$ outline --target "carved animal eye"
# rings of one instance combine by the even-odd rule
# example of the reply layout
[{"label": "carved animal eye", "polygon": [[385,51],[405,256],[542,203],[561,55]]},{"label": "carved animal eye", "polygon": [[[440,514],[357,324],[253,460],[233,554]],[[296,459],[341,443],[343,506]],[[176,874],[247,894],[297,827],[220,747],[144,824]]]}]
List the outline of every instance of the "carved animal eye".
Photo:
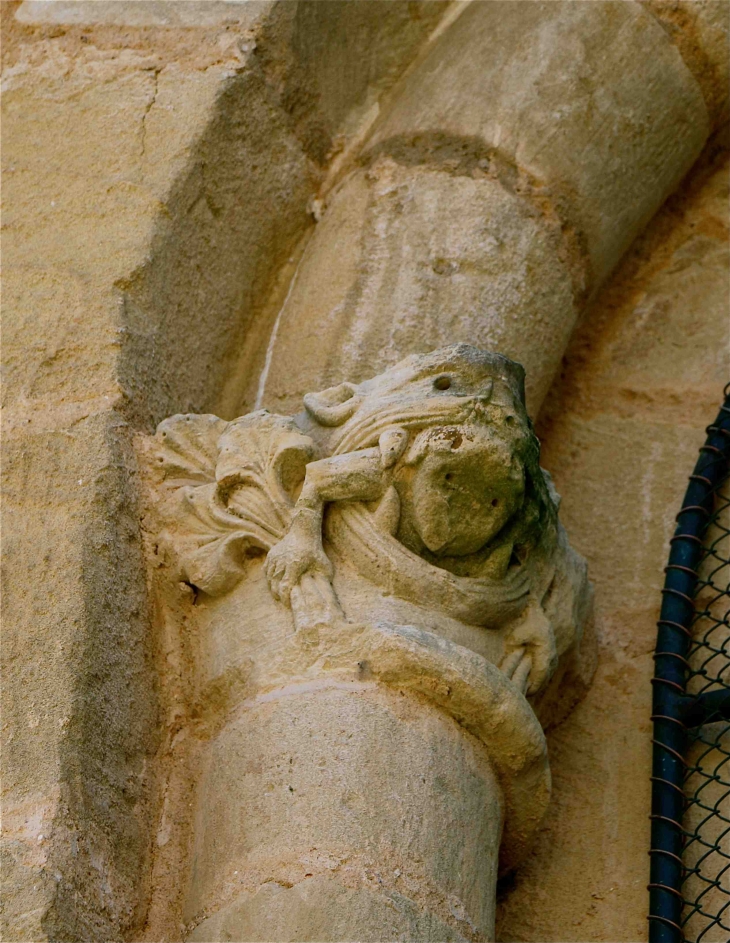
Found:
[{"label": "carved animal eye", "polygon": [[449,389],[451,385],[451,378],[447,376],[441,376],[435,379],[434,384],[435,389],[443,391]]},{"label": "carved animal eye", "polygon": [[511,425],[514,421],[514,417],[510,415],[506,415],[505,420],[506,424]]},{"label": "carved animal eye", "polygon": [[494,498],[491,502],[492,507],[497,507],[499,504],[499,500],[496,498]]},{"label": "carved animal eye", "polygon": [[453,478],[453,474],[449,472],[450,473],[446,473],[445,478],[446,481],[451,481]]}]

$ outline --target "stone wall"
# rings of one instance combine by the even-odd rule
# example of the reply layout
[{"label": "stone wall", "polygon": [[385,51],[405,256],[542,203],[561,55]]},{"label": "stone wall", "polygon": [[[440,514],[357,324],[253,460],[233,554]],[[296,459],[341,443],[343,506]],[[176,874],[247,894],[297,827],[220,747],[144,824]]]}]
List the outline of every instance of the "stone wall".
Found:
[{"label": "stone wall", "polygon": [[713,140],[684,186],[655,218],[595,303],[571,344],[539,423],[544,465],[554,473],[565,524],[578,549],[587,557],[594,587],[599,650],[598,669],[587,696],[566,721],[547,735],[555,786],[553,812],[529,862],[502,891],[497,933],[502,940],[628,941],[646,939],[651,753],[651,683],[656,628],[669,540],[705,428],[716,416],[730,371],[728,338],[730,283],[728,251],[729,195],[727,139]]},{"label": "stone wall", "polygon": [[[589,561],[595,586],[600,658],[596,680],[584,703],[549,736],[555,785],[553,811],[533,857],[502,890],[497,932],[503,940],[631,940],[645,937],[651,651],[661,574],[673,514],[727,372],[727,175],[725,139],[715,136],[688,180],[680,181],[710,133],[727,119],[727,5],[719,0],[595,5],[610,29],[638,23],[660,52],[656,75],[676,77],[675,120],[641,169],[671,168],[624,192],[621,155],[638,153],[603,117],[586,144],[583,178],[593,207],[565,170],[565,153],[529,139],[542,100],[503,104],[516,130],[494,145],[494,129],[444,106],[435,131],[408,100],[425,86],[414,78],[440,42],[448,60],[449,26],[467,15],[442,3],[3,3],[3,244],[5,267],[3,726],[4,936],[8,939],[132,939],[141,934],[154,900],[148,939],[162,926],[173,939],[176,923],[159,892],[170,857],[152,871],[153,834],[160,848],[160,789],[179,727],[169,658],[165,625],[147,597],[141,546],[138,471],[132,438],[172,412],[213,410],[230,417],[255,402],[274,326],[300,260],[347,204],[335,238],[356,241],[370,187],[373,238],[390,223],[377,204],[399,174],[412,181],[433,176],[443,191],[414,216],[414,234],[439,226],[450,206],[474,206],[476,189],[500,191],[505,227],[518,218],[546,234],[571,311],[535,397],[539,402],[557,371],[541,421],[545,465],[555,476],[571,538]],[[272,352],[269,396],[293,400],[311,383],[304,370],[293,379],[291,356]],[[440,307],[471,297],[443,287],[469,253],[454,259],[439,248],[428,273]],[[316,293],[289,299],[306,331],[316,331]],[[545,175],[555,187],[549,207],[514,190]],[[611,269],[670,191],[680,187],[613,275]],[[326,370],[313,358],[316,387],[353,373],[331,360]],[[461,174],[453,138],[482,136]],[[603,39],[584,25],[576,42],[591,60]],[[495,52],[508,48],[516,28],[505,17],[494,34]],[[339,253],[335,292],[348,292],[347,255]],[[561,368],[562,347],[579,315],[583,318]],[[418,154],[393,143],[415,136]],[[514,177],[515,153],[530,174]],[[428,345],[442,342],[438,319]],[[308,291],[305,262],[298,291]]]},{"label": "stone wall", "polygon": [[[307,6],[265,3],[186,5],[188,16],[170,16],[170,4],[103,4],[2,4],[5,63],[3,105],[5,316],[4,349],[4,762],[3,800],[6,939],[127,939],[144,920],[151,835],[156,814],[155,758],[167,743],[160,720],[155,662],[160,655],[146,596],[140,549],[137,471],[131,448],[132,434],[177,410],[210,408],[220,395],[230,357],[295,245],[312,221],[307,208],[322,175],[322,157],[348,140],[344,116],[365,107],[400,74],[443,13],[443,4],[391,4],[385,10],[346,4]],[[365,36],[368,52],[354,60],[345,43],[326,41],[326,29]]]}]

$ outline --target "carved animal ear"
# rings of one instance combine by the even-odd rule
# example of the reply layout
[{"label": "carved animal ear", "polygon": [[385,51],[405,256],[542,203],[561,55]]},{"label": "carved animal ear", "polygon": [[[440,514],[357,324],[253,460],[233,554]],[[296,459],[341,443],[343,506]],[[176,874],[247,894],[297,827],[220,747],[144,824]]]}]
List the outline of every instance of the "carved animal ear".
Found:
[{"label": "carved animal ear", "polygon": [[360,402],[360,397],[356,395],[357,387],[349,382],[344,382],[338,385],[317,393],[309,393],[304,396],[304,404],[307,411],[321,426],[332,427],[341,425],[353,415]]}]

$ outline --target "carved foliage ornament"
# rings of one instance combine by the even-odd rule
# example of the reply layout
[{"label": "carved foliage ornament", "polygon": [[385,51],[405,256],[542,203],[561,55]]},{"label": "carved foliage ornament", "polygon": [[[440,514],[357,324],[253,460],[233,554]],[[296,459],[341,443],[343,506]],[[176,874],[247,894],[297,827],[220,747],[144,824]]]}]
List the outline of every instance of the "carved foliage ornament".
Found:
[{"label": "carved foliage ornament", "polygon": [[260,410],[230,422],[208,415],[175,416],[159,424],[157,461],[165,482],[165,534],[182,578],[212,597],[230,591],[244,578],[251,558],[266,554],[265,569],[274,600],[292,608],[296,628],[347,620],[333,587],[339,562],[385,595],[412,602],[458,622],[503,634],[502,669],[528,693],[535,694],[554,672],[559,655],[574,641],[585,584],[584,563],[569,547],[557,518],[558,500],[548,476],[539,466],[539,445],[524,407],[524,371],[507,358],[466,345],[455,345],[424,355],[413,355],[377,377],[357,385],[347,383],[304,397],[304,411],[291,419]]}]

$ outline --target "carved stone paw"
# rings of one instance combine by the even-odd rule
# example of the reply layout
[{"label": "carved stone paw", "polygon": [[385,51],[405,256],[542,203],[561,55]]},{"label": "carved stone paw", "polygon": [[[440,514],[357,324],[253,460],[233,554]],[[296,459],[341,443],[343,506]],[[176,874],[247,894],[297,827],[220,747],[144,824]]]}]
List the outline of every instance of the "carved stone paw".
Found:
[{"label": "carved stone paw", "polygon": [[525,694],[536,695],[552,676],[558,664],[558,656],[553,629],[542,608],[538,606],[531,606],[508,640],[507,651],[500,668]]},{"label": "carved stone paw", "polygon": [[265,569],[271,591],[275,599],[290,605],[291,591],[298,585],[305,574],[321,574],[330,580],[333,573],[332,564],[321,546],[304,540],[297,535],[291,533],[270,550],[266,560]]}]

